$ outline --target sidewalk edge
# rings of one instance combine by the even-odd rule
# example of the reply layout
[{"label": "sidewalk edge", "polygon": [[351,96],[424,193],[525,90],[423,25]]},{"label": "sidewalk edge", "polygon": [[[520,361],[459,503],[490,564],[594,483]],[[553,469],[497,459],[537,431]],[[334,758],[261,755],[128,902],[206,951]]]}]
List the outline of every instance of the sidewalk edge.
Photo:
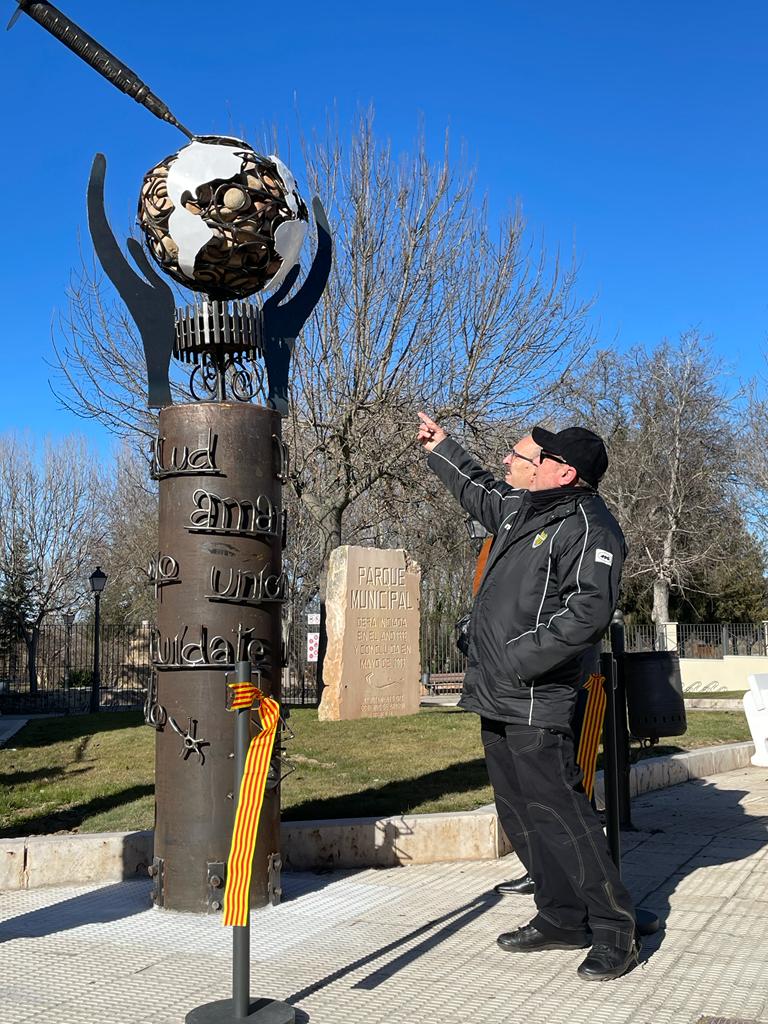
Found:
[{"label": "sidewalk edge", "polygon": [[[487,805],[474,811],[281,823],[282,863],[287,870],[298,870],[381,867],[449,861],[496,859],[512,850],[499,824],[494,805]],[[153,831],[42,836],[0,840],[0,891],[33,888],[52,885],[106,883],[145,876],[148,865],[152,863]],[[631,766],[630,789],[631,797],[697,779],[748,767],[755,748],[752,742],[740,742],[639,761]],[[603,772],[598,772],[594,783],[598,806],[603,800]]]}]

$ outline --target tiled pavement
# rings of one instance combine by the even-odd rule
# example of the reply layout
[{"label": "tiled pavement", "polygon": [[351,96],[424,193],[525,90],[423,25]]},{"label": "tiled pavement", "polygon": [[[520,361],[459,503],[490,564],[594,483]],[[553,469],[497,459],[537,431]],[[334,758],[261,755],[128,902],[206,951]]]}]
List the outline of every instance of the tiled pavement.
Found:
[{"label": "tiled pavement", "polygon": [[[525,955],[504,954],[495,944],[496,934],[526,922],[532,914],[531,898],[496,898],[492,884],[517,873],[517,861],[453,863],[382,870],[284,876],[285,903],[252,914],[252,995],[286,999],[297,1008],[297,1021],[315,1024],[410,1024],[424,1020],[441,1024],[668,1024],[692,1024],[703,1016],[768,1021],[768,769],[749,768],[652,793],[633,802],[633,820],[639,831],[624,834],[623,876],[637,900],[666,918],[666,928],[644,942],[641,968],[609,984],[582,983],[574,972],[584,953],[555,951]],[[0,1024],[53,1021],[63,1024],[178,1024],[192,1007],[230,995],[231,936],[216,920],[148,909],[148,882],[0,893]]]}]

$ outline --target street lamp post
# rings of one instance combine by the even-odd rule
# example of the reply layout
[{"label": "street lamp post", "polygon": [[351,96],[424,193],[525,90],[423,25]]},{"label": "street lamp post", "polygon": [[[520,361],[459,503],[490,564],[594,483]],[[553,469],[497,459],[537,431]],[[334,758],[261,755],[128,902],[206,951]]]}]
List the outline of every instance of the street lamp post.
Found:
[{"label": "street lamp post", "polygon": [[71,651],[72,629],[75,617],[73,612],[68,612],[64,614],[65,634],[65,673],[64,682],[65,688],[69,688],[71,684]]},{"label": "street lamp post", "polygon": [[100,598],[107,581],[107,576],[98,565],[89,578],[90,585],[95,598],[94,647],[94,658],[90,702],[90,712],[95,713],[99,711],[100,697]]}]

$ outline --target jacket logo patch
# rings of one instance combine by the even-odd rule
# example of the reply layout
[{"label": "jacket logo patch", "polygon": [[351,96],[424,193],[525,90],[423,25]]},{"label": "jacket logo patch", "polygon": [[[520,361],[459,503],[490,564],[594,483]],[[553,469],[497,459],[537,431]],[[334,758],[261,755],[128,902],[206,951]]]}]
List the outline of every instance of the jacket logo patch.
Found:
[{"label": "jacket logo patch", "polygon": [[595,562],[603,563],[609,566],[612,565],[613,559],[613,553],[597,548],[595,554]]},{"label": "jacket logo patch", "polygon": [[541,531],[535,537],[532,544],[532,548],[536,548],[540,546],[546,539],[548,535],[546,531]]}]

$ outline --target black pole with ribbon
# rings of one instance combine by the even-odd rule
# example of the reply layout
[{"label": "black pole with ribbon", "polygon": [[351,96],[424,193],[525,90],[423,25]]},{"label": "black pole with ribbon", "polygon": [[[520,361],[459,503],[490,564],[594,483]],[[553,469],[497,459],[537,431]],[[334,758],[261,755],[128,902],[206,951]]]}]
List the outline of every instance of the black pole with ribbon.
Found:
[{"label": "black pole with ribbon", "polygon": [[[239,1021],[246,1020],[255,1024],[295,1024],[295,1009],[285,1002],[264,998],[251,1001],[250,992],[250,918],[247,914],[241,924],[233,925],[232,999],[221,1000],[205,1004],[191,1011],[185,1018],[186,1024],[234,1024]],[[250,728],[252,703],[238,703],[235,708],[234,779],[234,798],[236,802],[236,813],[243,795],[243,783],[251,743]],[[236,665],[236,678],[235,687],[250,687],[252,683],[252,669],[250,661],[239,661]]]}]

